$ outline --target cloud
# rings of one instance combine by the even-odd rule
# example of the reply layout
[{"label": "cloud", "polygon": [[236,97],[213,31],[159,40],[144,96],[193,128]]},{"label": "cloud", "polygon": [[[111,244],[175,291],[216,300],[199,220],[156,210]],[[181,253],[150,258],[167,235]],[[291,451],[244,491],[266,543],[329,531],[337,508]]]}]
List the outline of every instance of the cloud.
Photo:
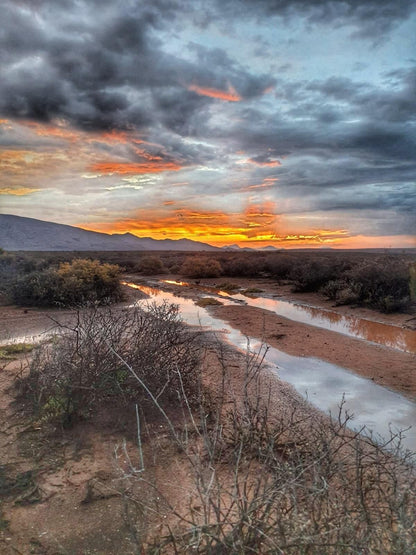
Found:
[{"label": "cloud", "polygon": [[26,196],[37,192],[41,190],[41,189],[32,188],[26,187],[14,188],[8,187],[4,187],[6,188],[0,188],[0,195]]},{"label": "cloud", "polygon": [[245,162],[260,166],[267,167],[277,167],[282,165],[280,161],[271,159],[269,156],[262,155],[258,155],[245,161]]},{"label": "cloud", "polygon": [[[180,126],[184,134],[188,132],[187,122],[207,103],[191,101],[187,91],[202,95],[211,102],[218,98],[234,101],[262,94],[274,82],[270,77],[254,75],[212,49],[206,51],[204,65],[173,55],[164,46],[164,31],[187,9],[178,3],[166,1],[147,3],[132,1],[123,8],[111,2],[99,3],[82,0],[78,2],[65,2],[65,9],[59,9],[58,3],[42,2],[17,4],[7,0],[2,4],[0,15],[4,32],[0,37],[1,66],[0,93],[0,112],[8,117],[29,119],[40,122],[49,122],[55,118],[62,118],[82,130],[142,130],[146,132],[154,125],[162,123],[176,132]],[[180,117],[176,110],[180,105]],[[227,84],[235,81],[234,87]]]},{"label": "cloud", "polygon": [[383,33],[387,33],[396,25],[407,19],[415,8],[415,0],[398,0],[394,2],[387,0],[363,0],[359,2],[352,0],[262,0],[255,2],[248,0],[232,0],[226,3],[217,0],[218,9],[230,17],[238,18],[258,16],[263,17],[280,16],[286,18],[303,17],[311,24],[331,23],[337,27],[348,26],[356,27],[356,36],[367,38],[381,37]]},{"label": "cloud", "polygon": [[[381,236],[382,226],[404,235],[404,223],[412,230],[411,214],[416,212],[414,189],[416,138],[416,68],[405,52],[410,40],[408,31],[416,10],[414,0],[342,0],[245,0],[181,2],[177,0],[115,2],[111,0],[4,0],[0,6],[0,137],[3,191],[47,190],[52,202],[69,201],[68,209],[95,217],[104,210],[106,221],[131,209],[131,195],[121,190],[144,187],[140,195],[150,212],[161,201],[172,207],[187,206],[185,232],[201,232],[194,220],[198,214],[230,211],[240,222],[217,221],[216,234],[236,229],[260,233],[263,223],[285,212],[293,217],[304,212],[311,221],[324,215],[346,213],[361,231],[365,212],[372,208],[371,227]],[[374,56],[357,40],[345,39],[352,33],[372,39],[383,37]],[[273,203],[274,209],[255,217],[245,211],[246,203]],[[12,208],[20,199],[28,210],[30,201],[7,192],[2,199]],[[315,227],[311,225],[278,236],[313,236]],[[365,71],[356,62],[365,57]],[[266,227],[263,237],[273,232]]]},{"label": "cloud", "polygon": [[90,170],[93,172],[98,172],[101,174],[107,174],[111,175],[116,174],[147,174],[158,173],[168,171],[178,171],[181,167],[177,164],[173,162],[166,162],[158,163],[160,162],[138,163],[116,162],[99,162],[92,165]]},{"label": "cloud", "polygon": [[237,102],[242,100],[241,96],[237,92],[230,84],[226,91],[216,90],[218,89],[200,87],[197,85],[192,84],[188,86],[188,90],[195,92],[200,95],[232,102]]}]

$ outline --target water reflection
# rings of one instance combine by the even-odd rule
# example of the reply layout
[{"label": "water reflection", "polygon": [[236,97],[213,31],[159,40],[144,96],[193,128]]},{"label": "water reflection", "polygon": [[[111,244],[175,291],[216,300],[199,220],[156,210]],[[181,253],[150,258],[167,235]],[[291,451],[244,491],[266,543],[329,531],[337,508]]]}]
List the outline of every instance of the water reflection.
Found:
[{"label": "water reflection", "polygon": [[235,296],[226,291],[210,286],[206,286],[198,284],[192,284],[188,282],[171,280],[161,280],[162,283],[173,285],[188,287],[193,287],[198,289],[198,290],[218,295],[224,297],[230,298]]},{"label": "water reflection", "polygon": [[[397,431],[416,424],[416,404],[401,395],[343,368],[316,358],[296,357],[270,347],[266,356],[266,362],[275,368],[276,374],[283,380],[289,383],[315,406],[324,411],[337,415],[339,405],[343,397],[345,398],[344,410],[353,415],[352,427],[359,429],[364,426],[383,437],[389,437],[389,430]],[[226,332],[228,342],[241,349],[247,349],[247,337],[229,326],[226,322],[212,316],[206,309],[196,306],[191,299],[185,299],[152,287],[134,285],[134,287],[149,295],[154,302],[161,303],[166,300],[179,306],[183,320],[192,325],[201,325],[210,329]],[[416,451],[416,428],[406,432],[403,444],[406,448]],[[261,346],[257,339],[250,339],[250,345],[255,349]],[[225,304],[231,303],[231,300],[224,299]]]},{"label": "water reflection", "polygon": [[231,295],[228,293],[209,286],[203,286],[180,281],[163,280],[162,282],[186,287],[190,286],[225,297],[233,299],[237,302],[271,311],[292,320],[368,341],[406,352],[416,353],[416,332],[396,326],[340,314],[331,310],[264,297],[253,298],[246,295],[238,294]]},{"label": "water reflection", "polygon": [[287,318],[318,327],[324,328],[333,331],[389,347],[395,349],[411,353],[416,353],[416,332],[395,326],[351,316],[346,316],[329,310],[303,305],[294,304],[284,301],[262,298],[255,299],[247,299],[247,304],[272,311]]}]

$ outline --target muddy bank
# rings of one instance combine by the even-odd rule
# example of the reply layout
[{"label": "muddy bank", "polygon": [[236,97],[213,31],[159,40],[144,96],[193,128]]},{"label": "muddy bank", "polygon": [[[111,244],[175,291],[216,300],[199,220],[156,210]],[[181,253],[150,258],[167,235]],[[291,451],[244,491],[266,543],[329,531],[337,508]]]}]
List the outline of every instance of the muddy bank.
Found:
[{"label": "muddy bank", "polygon": [[[163,418],[148,419],[143,429],[143,448],[147,481],[157,481],[159,489],[146,488],[139,475],[135,475],[130,466],[130,461],[137,469],[140,465],[133,407],[125,408],[128,417],[110,411],[97,411],[89,420],[81,421],[72,429],[52,429],[47,422],[34,420],[22,403],[15,403],[15,379],[27,362],[25,357],[5,365],[0,374],[0,433],[1,477],[9,482],[17,482],[19,477],[30,475],[30,483],[23,483],[19,491],[0,491],[0,554],[31,553],[42,555],[55,555],[59,553],[88,553],[92,555],[135,554],[140,552],[133,532],[136,526],[146,528],[146,534],[157,539],[168,523],[173,528],[177,522],[168,507],[172,506],[181,511],[186,511],[195,492],[195,485],[187,458],[170,438],[169,429]],[[241,403],[244,394],[247,360],[245,356],[228,345],[221,345],[208,334],[201,346],[204,384],[215,400],[223,395],[222,383],[227,396],[224,406],[225,413],[236,403]],[[327,422],[327,418],[307,403],[289,386],[264,369],[261,382],[253,393],[269,400],[269,417],[290,422],[294,410],[299,421]],[[159,513],[146,515],[134,511],[134,502],[126,514],[128,499],[144,498],[150,507],[158,507]],[[179,430],[184,427],[181,410],[173,423]],[[190,440],[196,451],[199,443],[194,434]],[[165,500],[162,504],[158,499],[161,491]],[[226,475],[227,467],[225,463],[220,471]],[[288,437],[288,449],[293,445]]]},{"label": "muddy bank", "polygon": [[[258,289],[268,296],[275,298],[294,302],[333,311],[341,315],[350,316],[402,327],[405,329],[416,329],[416,313],[414,308],[411,312],[399,312],[388,314],[373,309],[351,305],[344,305],[338,306],[321,294],[316,292],[297,293],[292,291],[292,286],[288,284],[280,284],[274,280],[269,279],[231,278],[223,278],[202,279],[199,284],[205,284],[211,286],[218,286],[225,282],[241,287],[243,290]],[[163,279],[180,279],[180,276],[164,277],[163,275]]]},{"label": "muddy bank", "polygon": [[[30,341],[32,337],[41,334],[54,332],[61,326],[68,326],[74,323],[77,317],[77,311],[69,309],[39,308],[31,307],[21,307],[14,305],[0,306],[0,319],[1,323],[0,334],[0,343],[5,343],[19,339]],[[124,290],[125,301],[111,306],[111,310],[116,311],[126,309],[131,303],[144,296],[139,292],[133,292],[127,286]]]},{"label": "muddy bank", "polygon": [[[314,326],[297,322],[263,309],[242,305],[208,307],[212,314],[226,321],[234,328],[251,337],[262,339],[272,346],[291,355],[319,358],[342,367],[347,368],[381,385],[395,390],[413,399],[416,397],[416,355],[395,350]],[[404,313],[386,314],[364,308],[352,309],[346,306],[336,307],[315,293],[305,294],[293,294],[288,285],[282,286],[269,280],[235,279],[226,280],[245,289],[256,288],[271,296],[333,310],[340,314],[384,323],[409,329],[413,321],[413,315]],[[181,287],[171,283],[168,289],[179,295],[196,299],[199,292],[192,287]],[[219,286],[223,283],[217,279],[204,279],[197,285]],[[177,275],[165,279],[176,280]]]},{"label": "muddy bank", "polygon": [[411,397],[416,397],[416,371],[415,367],[416,357],[411,354],[397,351],[322,329],[292,321],[258,308],[236,305],[238,306],[218,306],[208,308],[212,313],[225,320],[233,327],[248,335],[263,339],[270,345],[295,356],[317,357],[342,367],[351,369],[357,373],[373,380],[379,384],[394,389]]}]

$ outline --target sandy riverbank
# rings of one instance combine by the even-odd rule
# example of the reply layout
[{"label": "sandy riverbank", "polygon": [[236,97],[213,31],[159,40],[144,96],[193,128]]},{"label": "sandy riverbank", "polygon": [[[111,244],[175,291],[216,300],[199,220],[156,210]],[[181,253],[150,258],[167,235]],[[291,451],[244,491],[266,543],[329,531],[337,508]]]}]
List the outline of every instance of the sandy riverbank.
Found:
[{"label": "sandy riverbank", "polygon": [[[416,356],[410,353],[406,353],[327,330],[288,319],[263,309],[241,305],[211,306],[210,311],[243,333],[251,337],[262,339],[270,345],[295,356],[316,357],[353,371],[372,380],[377,383],[400,392],[411,398],[416,398]],[[408,329],[414,326],[414,315],[405,313],[385,314],[365,308],[352,308],[345,306],[336,306],[315,293],[292,293],[288,285],[280,286],[270,280],[238,279],[226,279],[244,289],[260,289],[267,295],[332,310],[338,313],[392,325]],[[195,299],[201,292],[191,286],[184,288],[171,283],[167,286],[170,291]],[[198,285],[221,286],[222,282],[217,279],[203,279]],[[163,279],[176,280],[177,276],[162,277]]]}]

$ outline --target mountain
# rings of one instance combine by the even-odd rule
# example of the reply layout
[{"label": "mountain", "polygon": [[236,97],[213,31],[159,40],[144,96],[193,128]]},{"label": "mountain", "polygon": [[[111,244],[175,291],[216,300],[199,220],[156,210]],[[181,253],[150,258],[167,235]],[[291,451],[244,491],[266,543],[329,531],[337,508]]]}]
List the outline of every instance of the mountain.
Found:
[{"label": "mountain", "polygon": [[221,247],[221,250],[226,251],[238,251],[242,249],[236,244],[231,244],[233,245],[228,245]]},{"label": "mountain", "polygon": [[0,214],[0,247],[6,250],[13,251],[25,250],[30,251],[117,251],[150,250],[213,251],[218,249],[208,244],[187,239],[171,240],[172,239],[156,240],[148,237],[140,238],[130,233],[120,234],[108,234],[84,230],[77,227],[7,214]]}]

